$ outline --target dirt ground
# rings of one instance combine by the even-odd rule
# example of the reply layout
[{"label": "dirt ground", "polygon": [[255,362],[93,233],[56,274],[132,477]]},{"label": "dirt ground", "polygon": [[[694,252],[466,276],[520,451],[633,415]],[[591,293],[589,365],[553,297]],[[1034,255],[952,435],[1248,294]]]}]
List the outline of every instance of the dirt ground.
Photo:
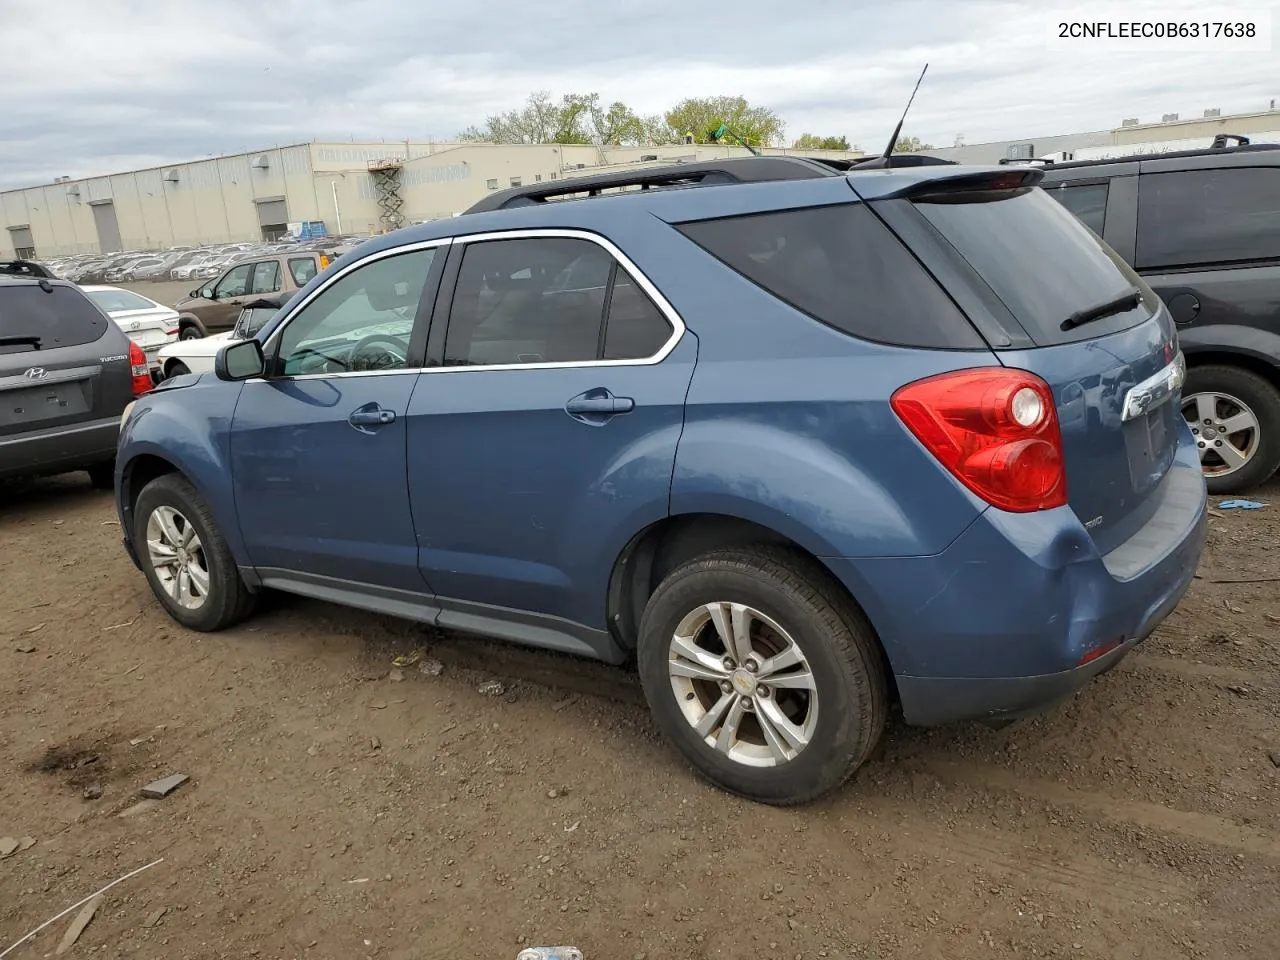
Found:
[{"label": "dirt ground", "polygon": [[[1211,520],[1211,544],[1192,594],[1154,638],[1062,709],[997,732],[974,724],[921,732],[894,722],[877,757],[842,791],[815,806],[779,811],[732,798],[700,782],[653,732],[634,677],[622,670],[427,630],[301,599],[273,598],[251,623],[219,635],[188,634],[167,619],[122,551],[110,497],[72,476],[0,490],[0,836],[37,841],[0,861],[0,954],[23,934],[118,877],[163,857],[163,862],[112,889],[71,955],[129,958],[513,958],[523,944],[577,944],[587,958],[683,958],[1258,958],[1275,959],[1280,947],[1280,605],[1275,582],[1217,582],[1280,577],[1280,485],[1260,491],[1266,510],[1222,512]],[[175,771],[192,778],[168,798],[137,810],[139,787]],[[8,955],[14,960],[51,956],[73,914]],[[404,655],[438,659],[441,673],[392,667]],[[495,678],[506,690],[495,697],[477,689]]]}]

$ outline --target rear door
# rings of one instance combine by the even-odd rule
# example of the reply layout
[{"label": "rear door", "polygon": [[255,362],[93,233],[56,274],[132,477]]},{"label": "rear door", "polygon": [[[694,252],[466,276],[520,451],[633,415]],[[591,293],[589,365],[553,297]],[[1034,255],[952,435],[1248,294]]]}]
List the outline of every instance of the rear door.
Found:
[{"label": "rear door", "polygon": [[133,398],[127,339],[77,288],[63,284],[0,280],[0,437],[118,417]]},{"label": "rear door", "polygon": [[1187,431],[1177,404],[1181,365],[1172,319],[1151,288],[1112,249],[1037,186],[1011,189],[947,189],[914,198],[914,207],[981,279],[1004,326],[1019,333],[996,354],[1004,365],[1036,373],[1054,389],[1062,431],[1070,504],[1104,554],[1124,541],[1151,517],[1159,499],[1152,496],[1171,467],[1179,440]]}]

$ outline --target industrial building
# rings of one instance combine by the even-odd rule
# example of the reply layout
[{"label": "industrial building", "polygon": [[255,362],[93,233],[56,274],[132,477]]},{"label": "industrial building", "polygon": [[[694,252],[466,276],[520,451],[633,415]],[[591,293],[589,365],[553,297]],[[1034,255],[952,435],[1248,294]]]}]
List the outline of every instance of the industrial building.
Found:
[{"label": "industrial building", "polygon": [[1270,110],[1223,116],[1219,109],[1205,109],[1200,117],[1182,119],[1176,114],[1165,114],[1159,122],[1142,122],[1137,118],[1124,119],[1119,126],[1108,130],[971,144],[960,144],[947,148],[931,148],[920,152],[959,163],[995,164],[1003,160],[1025,160],[1069,153],[1079,159],[1098,159],[1126,154],[1206,147],[1220,134],[1246,135],[1254,142],[1280,142],[1280,113],[1273,100]]},{"label": "industrial building", "polygon": [[[372,143],[313,142],[130,172],[82,179],[59,178],[49,184],[0,193],[0,258],[60,256],[81,253],[163,249],[178,245],[275,239],[302,223],[321,224],[327,234],[379,233],[408,223],[457,215],[490,191],[626,164],[702,160],[748,154],[744,148],[722,145],[682,145],[614,148],[589,145],[499,145],[472,143],[421,143],[400,141]],[[838,158],[862,157],[860,152],[830,152],[825,155]]]}]

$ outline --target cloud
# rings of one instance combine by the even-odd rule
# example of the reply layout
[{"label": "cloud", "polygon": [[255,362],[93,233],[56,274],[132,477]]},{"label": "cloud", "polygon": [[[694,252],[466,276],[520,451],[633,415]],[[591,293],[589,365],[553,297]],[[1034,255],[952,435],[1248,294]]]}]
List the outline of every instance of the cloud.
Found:
[{"label": "cloud", "polygon": [[[783,114],[791,138],[803,132],[844,135],[866,149],[878,148],[896,121],[922,63],[931,65],[905,130],[941,146],[963,133],[968,142],[1106,129],[1131,115],[1153,120],[1166,111],[1191,116],[1210,106],[1232,112],[1264,108],[1278,92],[1274,58],[1263,53],[1051,51],[1046,44],[1046,6],[1022,0],[820,0],[783,7],[764,0],[736,0],[732,5],[646,0],[612,10],[597,0],[562,0],[539,8],[506,0],[444,6],[405,0],[231,0],[208,6],[187,0],[0,0],[5,12],[0,48],[6,98],[0,113],[0,188],[110,172],[313,139],[447,139],[486,116],[520,104],[531,90],[598,92],[644,113],[658,113],[686,96],[740,93]],[[1204,9],[1195,0],[1126,0],[1123,13],[1200,16]]]}]

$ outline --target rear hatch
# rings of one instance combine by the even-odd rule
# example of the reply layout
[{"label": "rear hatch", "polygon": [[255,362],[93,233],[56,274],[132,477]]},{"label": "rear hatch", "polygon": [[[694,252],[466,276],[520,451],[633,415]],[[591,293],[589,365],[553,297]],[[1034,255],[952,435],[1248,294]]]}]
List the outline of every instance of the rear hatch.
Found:
[{"label": "rear hatch", "polygon": [[991,175],[980,187],[962,182],[914,192],[910,202],[940,238],[971,267],[1000,328],[1009,333],[1008,343],[993,343],[1001,363],[1039,375],[1052,389],[1061,426],[1069,503],[1104,555],[1126,540],[1151,518],[1161,499],[1154,495],[1171,466],[1184,425],[1177,400],[1183,366],[1173,322],[1159,298],[1117,254],[1036,185],[1038,174]]},{"label": "rear hatch", "polygon": [[77,288],[60,283],[25,281],[0,281],[0,436],[119,416],[133,397],[127,339],[112,324]]}]

